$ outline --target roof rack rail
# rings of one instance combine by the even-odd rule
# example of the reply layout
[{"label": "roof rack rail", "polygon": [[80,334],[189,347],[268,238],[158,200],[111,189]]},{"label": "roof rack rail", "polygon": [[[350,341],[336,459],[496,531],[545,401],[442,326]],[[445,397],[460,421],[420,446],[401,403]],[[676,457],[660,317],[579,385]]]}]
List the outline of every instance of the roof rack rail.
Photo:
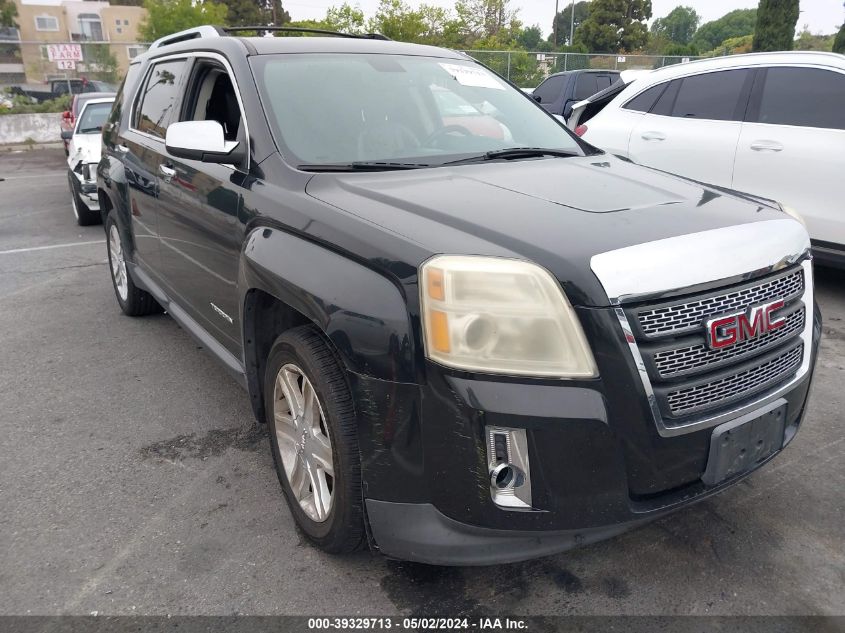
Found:
[{"label": "roof rack rail", "polygon": [[323,29],[303,27],[277,26],[264,26],[258,25],[251,26],[225,27],[221,29],[226,34],[246,31],[250,31],[307,33],[357,39],[368,39],[389,41],[391,39],[379,33],[356,34],[350,33],[346,33]]},{"label": "roof rack rail", "polygon": [[193,39],[215,37],[226,36],[225,31],[219,27],[208,25],[196,27],[177,32],[163,37],[156,40],[150,45],[149,50],[176,43]]}]

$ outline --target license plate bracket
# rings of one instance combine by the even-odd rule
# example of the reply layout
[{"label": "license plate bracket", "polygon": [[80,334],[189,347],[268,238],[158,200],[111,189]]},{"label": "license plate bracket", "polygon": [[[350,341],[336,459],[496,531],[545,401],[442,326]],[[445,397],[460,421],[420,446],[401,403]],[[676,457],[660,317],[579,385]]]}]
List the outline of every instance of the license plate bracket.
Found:
[{"label": "license plate bracket", "polygon": [[782,398],[772,403],[763,410],[759,410],[716,427],[712,432],[707,467],[701,478],[706,485],[714,485],[747,471],[759,462],[783,447],[787,406],[787,401]]}]

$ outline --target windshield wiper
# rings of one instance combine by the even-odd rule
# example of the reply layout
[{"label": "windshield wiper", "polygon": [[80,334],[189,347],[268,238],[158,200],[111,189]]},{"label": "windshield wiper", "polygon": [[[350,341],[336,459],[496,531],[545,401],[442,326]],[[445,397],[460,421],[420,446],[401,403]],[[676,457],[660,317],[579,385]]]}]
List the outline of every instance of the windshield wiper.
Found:
[{"label": "windshield wiper", "polygon": [[526,158],[538,158],[546,156],[559,157],[567,157],[582,156],[577,151],[532,147],[515,147],[489,151],[483,154],[447,162],[442,165],[454,165],[465,164],[498,160],[510,160]]},{"label": "windshield wiper", "polygon": [[303,171],[320,172],[345,172],[368,171],[376,172],[381,171],[408,170],[430,167],[428,164],[379,161],[357,161],[349,163],[323,164],[306,164],[298,165],[298,169]]},{"label": "windshield wiper", "polygon": [[88,128],[80,130],[76,133],[83,134],[94,133],[102,131],[102,127],[97,127],[93,128]]}]

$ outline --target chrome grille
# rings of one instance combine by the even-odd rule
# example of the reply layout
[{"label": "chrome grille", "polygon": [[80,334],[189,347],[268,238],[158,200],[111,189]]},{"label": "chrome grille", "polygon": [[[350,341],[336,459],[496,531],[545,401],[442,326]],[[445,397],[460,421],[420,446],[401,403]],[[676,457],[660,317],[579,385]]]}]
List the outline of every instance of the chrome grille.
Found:
[{"label": "chrome grille", "polygon": [[661,378],[667,378],[718,367],[730,361],[738,361],[801,332],[805,323],[805,312],[803,308],[792,313],[787,317],[784,326],[756,338],[745,340],[730,347],[714,350],[701,343],[658,352],[654,354],[654,364]]},{"label": "chrome grille", "polygon": [[782,354],[759,365],[734,374],[668,393],[667,399],[671,413],[676,416],[686,415],[700,409],[708,408],[761,390],[786,377],[797,370],[802,360],[803,342]]},{"label": "chrome grille", "polygon": [[804,270],[800,269],[786,275],[767,280],[756,285],[723,294],[639,312],[638,317],[641,330],[647,337],[670,336],[700,328],[706,316],[727,313],[771,300],[782,299],[787,300],[802,293],[804,288]]}]

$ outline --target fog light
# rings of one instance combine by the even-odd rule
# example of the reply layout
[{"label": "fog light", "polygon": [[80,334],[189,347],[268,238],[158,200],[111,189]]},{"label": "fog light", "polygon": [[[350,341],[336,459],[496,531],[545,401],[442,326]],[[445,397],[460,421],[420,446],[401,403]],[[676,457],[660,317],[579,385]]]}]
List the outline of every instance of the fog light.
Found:
[{"label": "fog light", "polygon": [[487,457],[490,480],[491,497],[495,504],[503,508],[524,509],[532,507],[529,463],[526,430],[501,427],[487,427]]}]

